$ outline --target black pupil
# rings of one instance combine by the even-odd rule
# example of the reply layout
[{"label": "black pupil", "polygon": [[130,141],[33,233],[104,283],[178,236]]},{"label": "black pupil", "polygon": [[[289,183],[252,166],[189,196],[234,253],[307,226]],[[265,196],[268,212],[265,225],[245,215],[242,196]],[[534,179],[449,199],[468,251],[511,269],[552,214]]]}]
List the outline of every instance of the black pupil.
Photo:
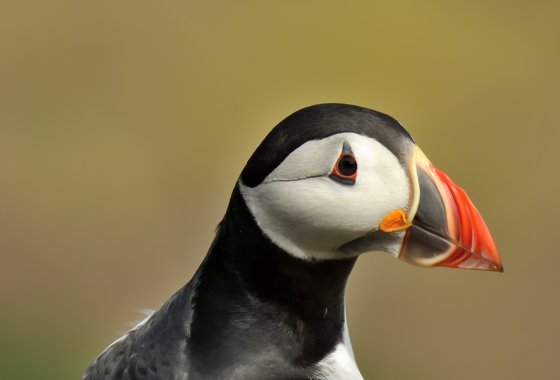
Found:
[{"label": "black pupil", "polygon": [[353,157],[349,155],[344,155],[346,156],[341,157],[338,162],[338,170],[342,175],[347,176],[351,176],[356,173],[357,169],[357,163]]}]

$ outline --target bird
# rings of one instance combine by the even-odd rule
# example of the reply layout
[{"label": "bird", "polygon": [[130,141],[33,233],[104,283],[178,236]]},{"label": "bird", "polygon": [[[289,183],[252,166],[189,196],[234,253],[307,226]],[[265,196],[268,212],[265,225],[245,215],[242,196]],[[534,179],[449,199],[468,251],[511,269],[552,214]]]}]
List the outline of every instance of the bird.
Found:
[{"label": "bird", "polygon": [[224,217],[219,224],[207,254],[190,281],[167,300],[160,308],[102,352],[82,375],[82,380],[129,379],[205,380],[210,379],[363,379],[355,360],[346,323],[345,290],[347,280],[358,257],[366,252],[383,252],[417,266],[459,268],[503,272],[503,266],[495,243],[483,219],[466,193],[428,159],[404,127],[394,118],[378,111],[349,104],[327,103],[309,106],[292,113],[272,129],[248,160],[235,185]]}]

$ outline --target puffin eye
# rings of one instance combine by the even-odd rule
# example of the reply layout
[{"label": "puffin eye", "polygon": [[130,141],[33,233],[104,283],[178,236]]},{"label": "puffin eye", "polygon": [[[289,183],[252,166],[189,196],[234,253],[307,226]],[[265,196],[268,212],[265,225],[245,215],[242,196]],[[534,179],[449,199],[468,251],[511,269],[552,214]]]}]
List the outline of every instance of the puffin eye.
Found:
[{"label": "puffin eye", "polygon": [[357,162],[356,162],[354,157],[350,155],[346,155],[341,157],[340,157],[337,163],[337,168],[340,173],[345,176],[351,176],[355,174],[357,170]]},{"label": "puffin eye", "polygon": [[357,162],[353,154],[348,152],[343,151],[339,157],[332,170],[330,174],[330,178],[334,180],[343,184],[349,185],[353,185],[355,183],[357,176],[357,171],[358,167]]}]

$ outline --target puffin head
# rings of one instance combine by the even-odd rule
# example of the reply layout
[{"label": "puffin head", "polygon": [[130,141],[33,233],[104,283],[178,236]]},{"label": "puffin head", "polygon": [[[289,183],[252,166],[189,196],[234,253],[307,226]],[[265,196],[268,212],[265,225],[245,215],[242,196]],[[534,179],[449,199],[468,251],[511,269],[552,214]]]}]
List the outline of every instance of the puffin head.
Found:
[{"label": "puffin head", "polygon": [[383,251],[410,263],[424,267],[438,266],[496,271],[502,271],[502,264],[494,242],[482,218],[465,192],[429,161],[402,125],[390,116],[366,108],[342,104],[321,104],[302,109],[287,117],[270,132],[249,160],[239,179],[239,187],[243,198],[257,224],[267,238],[287,253],[300,259],[314,261],[350,258],[371,251]]}]

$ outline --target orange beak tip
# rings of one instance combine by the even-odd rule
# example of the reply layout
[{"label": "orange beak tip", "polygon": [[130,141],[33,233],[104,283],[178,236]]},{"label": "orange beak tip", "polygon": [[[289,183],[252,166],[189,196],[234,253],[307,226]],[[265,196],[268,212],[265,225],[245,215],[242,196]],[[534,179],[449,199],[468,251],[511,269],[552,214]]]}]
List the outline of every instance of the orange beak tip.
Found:
[{"label": "orange beak tip", "polygon": [[[447,174],[437,168],[425,157],[421,151],[417,150],[414,163],[417,175],[418,183],[415,188],[418,195],[418,206],[411,215],[412,226],[407,229],[399,257],[414,264],[425,267],[444,267],[499,272],[503,273],[503,268],[498,250],[490,232],[482,217],[464,190],[452,181]],[[380,225],[380,230],[395,230],[407,222],[406,214],[397,210],[387,215]]]}]

